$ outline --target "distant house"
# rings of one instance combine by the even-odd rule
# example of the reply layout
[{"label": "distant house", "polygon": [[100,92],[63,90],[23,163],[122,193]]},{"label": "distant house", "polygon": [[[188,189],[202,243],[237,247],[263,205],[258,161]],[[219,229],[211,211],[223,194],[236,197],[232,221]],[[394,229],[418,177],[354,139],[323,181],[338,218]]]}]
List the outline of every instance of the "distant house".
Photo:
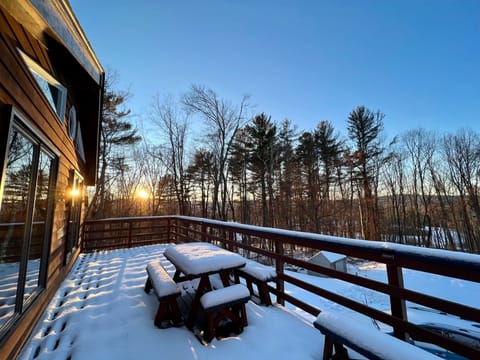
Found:
[{"label": "distant house", "polygon": [[[308,260],[308,262],[343,272],[347,272],[347,267],[346,256],[341,254],[324,251],[320,251]],[[308,274],[318,276],[326,276],[323,274],[308,270]]]},{"label": "distant house", "polygon": [[67,0],[22,0],[8,1],[0,0],[0,359],[14,358],[21,349],[55,292],[70,270],[80,251],[80,230],[86,205],[86,185],[94,185],[96,180],[101,109],[104,78],[104,72],[88,42]]}]

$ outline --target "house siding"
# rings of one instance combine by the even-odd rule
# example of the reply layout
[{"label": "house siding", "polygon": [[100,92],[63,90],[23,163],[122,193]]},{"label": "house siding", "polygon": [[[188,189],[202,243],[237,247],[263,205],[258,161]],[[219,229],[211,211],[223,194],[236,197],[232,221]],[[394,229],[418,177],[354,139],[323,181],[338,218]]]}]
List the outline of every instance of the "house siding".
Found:
[{"label": "house siding", "polygon": [[[6,148],[6,127],[13,111],[25,126],[37,136],[58,158],[54,200],[53,217],[51,230],[46,287],[35,299],[33,303],[6,329],[2,329],[0,341],[0,359],[14,359],[28,338],[52,297],[70,270],[79,253],[80,245],[67,258],[66,249],[66,241],[68,230],[69,202],[69,180],[72,170],[86,179],[86,184],[93,184],[96,172],[100,101],[103,85],[101,81],[96,82],[90,74],[92,69],[85,70],[61,43],[53,44],[52,39],[38,38],[38,31],[30,31],[28,24],[20,24],[12,9],[16,6],[0,4],[0,132],[0,198],[1,205],[3,177],[5,169],[4,161]],[[22,51],[63,84],[68,90],[66,110],[74,105],[84,134],[88,134],[89,138],[84,144],[88,153],[87,159],[83,160],[77,153],[75,144],[68,134],[67,121],[59,118],[37,85],[22,57],[18,50]],[[35,12],[28,1],[18,1],[20,8]],[[81,222],[83,222],[86,204],[83,204]],[[63,7],[66,1],[60,1]]]}]

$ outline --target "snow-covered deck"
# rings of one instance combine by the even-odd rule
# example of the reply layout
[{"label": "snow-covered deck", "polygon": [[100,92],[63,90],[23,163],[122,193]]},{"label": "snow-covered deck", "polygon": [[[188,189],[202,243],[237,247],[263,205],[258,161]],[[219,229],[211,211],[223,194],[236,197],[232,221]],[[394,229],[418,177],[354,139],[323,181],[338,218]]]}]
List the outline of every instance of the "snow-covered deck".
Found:
[{"label": "snow-covered deck", "polygon": [[[146,265],[154,259],[161,259],[164,267],[173,274],[175,268],[163,255],[165,244],[125,249],[81,254],[69,275],[55,295],[24,349],[19,359],[77,360],[116,359],[156,359],[160,357],[168,359],[262,359],[266,358],[285,359],[322,359],[324,337],[313,325],[315,317],[287,303],[287,308],[279,306],[266,307],[257,305],[250,301],[247,305],[248,325],[239,336],[214,341],[204,347],[187,327],[159,329],[154,326],[153,320],[158,307],[157,297],[153,294],[148,295],[143,290],[147,276]],[[480,304],[480,297],[471,295],[480,293],[480,284],[412,270],[403,269],[405,284],[414,290],[423,291],[430,295],[478,308]],[[358,302],[366,302],[378,310],[389,311],[389,300],[386,295],[332,278],[321,278],[302,273],[287,272],[291,276],[350,298]],[[409,320],[415,323],[455,330],[474,339],[480,339],[480,323],[465,320],[414,304],[407,303]],[[362,323],[363,327],[376,327],[370,319],[291,284],[287,284],[284,291],[324,311],[345,313],[355,323]],[[380,281],[386,281],[385,265],[380,263],[364,262],[349,264],[349,272]],[[378,323],[383,331],[392,331],[386,325]],[[478,346],[478,340],[472,340],[473,346]]]},{"label": "snow-covered deck", "polygon": [[141,359],[158,358],[159,353],[165,359],[225,359],[264,358],[289,359],[293,357],[301,359],[320,359],[323,351],[323,335],[313,327],[312,322],[294,312],[278,306],[267,307],[248,302],[247,307],[248,325],[239,336],[214,341],[204,347],[186,327],[163,329],[155,328],[153,321],[158,304],[156,296],[146,294],[143,290],[146,279],[146,264],[152,260],[162,257],[168,270],[174,271],[174,267],[163,257],[164,245],[151,246],[85,254],[80,256],[70,274],[57,292],[22,353],[20,359],[119,359]]}]

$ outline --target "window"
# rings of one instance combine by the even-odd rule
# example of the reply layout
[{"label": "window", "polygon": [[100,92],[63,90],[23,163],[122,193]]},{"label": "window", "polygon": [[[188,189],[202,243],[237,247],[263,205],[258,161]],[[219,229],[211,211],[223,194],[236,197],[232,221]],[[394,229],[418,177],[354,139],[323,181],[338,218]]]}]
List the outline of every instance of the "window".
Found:
[{"label": "window", "polygon": [[69,201],[68,208],[68,228],[65,254],[66,255],[65,263],[69,259],[74,250],[78,247],[80,224],[84,189],[83,178],[78,173],[71,169],[69,179],[69,192],[68,197]]},{"label": "window", "polygon": [[85,154],[83,144],[83,140],[80,123],[77,120],[75,107],[71,106],[68,117],[68,132],[71,139],[73,140],[78,154],[83,161],[85,161]]},{"label": "window", "polygon": [[64,122],[66,105],[67,93],[66,88],[26,54],[19,50],[19,51],[30,70],[38,85],[44,94],[48,101],[55,111],[62,123]]},{"label": "window", "polygon": [[74,106],[72,106],[69,111],[68,124],[68,130],[70,138],[75,141],[76,137],[77,130],[77,126],[76,111]]},{"label": "window", "polygon": [[76,149],[80,157],[84,162],[85,160],[85,153],[83,143],[83,138],[81,129],[80,122],[77,121],[77,127],[75,143]]},{"label": "window", "polygon": [[19,117],[13,114],[13,120],[9,132],[2,180],[3,184],[3,190],[0,194],[0,336],[9,326],[33,301],[40,291],[45,288],[53,211],[53,199],[57,167],[57,157],[45,147],[35,135],[23,127]]}]

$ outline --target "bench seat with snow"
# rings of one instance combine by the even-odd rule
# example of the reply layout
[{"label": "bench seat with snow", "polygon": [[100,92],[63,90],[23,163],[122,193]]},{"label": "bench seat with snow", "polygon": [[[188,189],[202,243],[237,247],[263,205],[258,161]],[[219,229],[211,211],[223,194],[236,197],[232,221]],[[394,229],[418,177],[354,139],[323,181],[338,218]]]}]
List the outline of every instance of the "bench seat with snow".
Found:
[{"label": "bench seat with snow", "polygon": [[[314,322],[314,326],[324,334],[325,338],[323,360],[338,359],[349,359],[347,350],[344,345],[358,353],[364,355],[369,359],[378,360],[403,360],[407,359],[424,360],[438,360],[438,357],[407,342],[401,340],[370,326],[366,323],[356,321],[350,316],[346,314],[326,312],[322,311]],[[332,354],[335,347],[335,355]]]},{"label": "bench seat with snow", "polygon": [[261,304],[272,305],[270,294],[267,283],[271,281],[275,281],[277,277],[276,270],[272,267],[261,264],[253,260],[248,259],[245,266],[239,269],[236,269],[234,273],[235,282],[240,283],[240,277],[245,279],[248,288],[252,296],[256,296],[252,284],[256,285],[258,292],[258,297]]},{"label": "bench seat with snow", "polygon": [[155,326],[162,328],[167,328],[172,324],[175,326],[181,326],[183,323],[181,314],[177,302],[177,298],[181,293],[180,287],[177,284],[163,267],[160,260],[156,260],[149,262],[146,268],[148,276],[146,282],[144,291],[148,294],[153,287],[159,301],[159,305],[154,322]]},{"label": "bench seat with snow", "polygon": [[239,332],[243,331],[243,328],[248,325],[245,305],[250,299],[250,294],[248,289],[242,284],[235,284],[230,286],[210,291],[201,296],[200,302],[205,313],[206,323],[206,334],[205,338],[208,342],[219,334],[216,333],[221,322],[228,319]]}]

